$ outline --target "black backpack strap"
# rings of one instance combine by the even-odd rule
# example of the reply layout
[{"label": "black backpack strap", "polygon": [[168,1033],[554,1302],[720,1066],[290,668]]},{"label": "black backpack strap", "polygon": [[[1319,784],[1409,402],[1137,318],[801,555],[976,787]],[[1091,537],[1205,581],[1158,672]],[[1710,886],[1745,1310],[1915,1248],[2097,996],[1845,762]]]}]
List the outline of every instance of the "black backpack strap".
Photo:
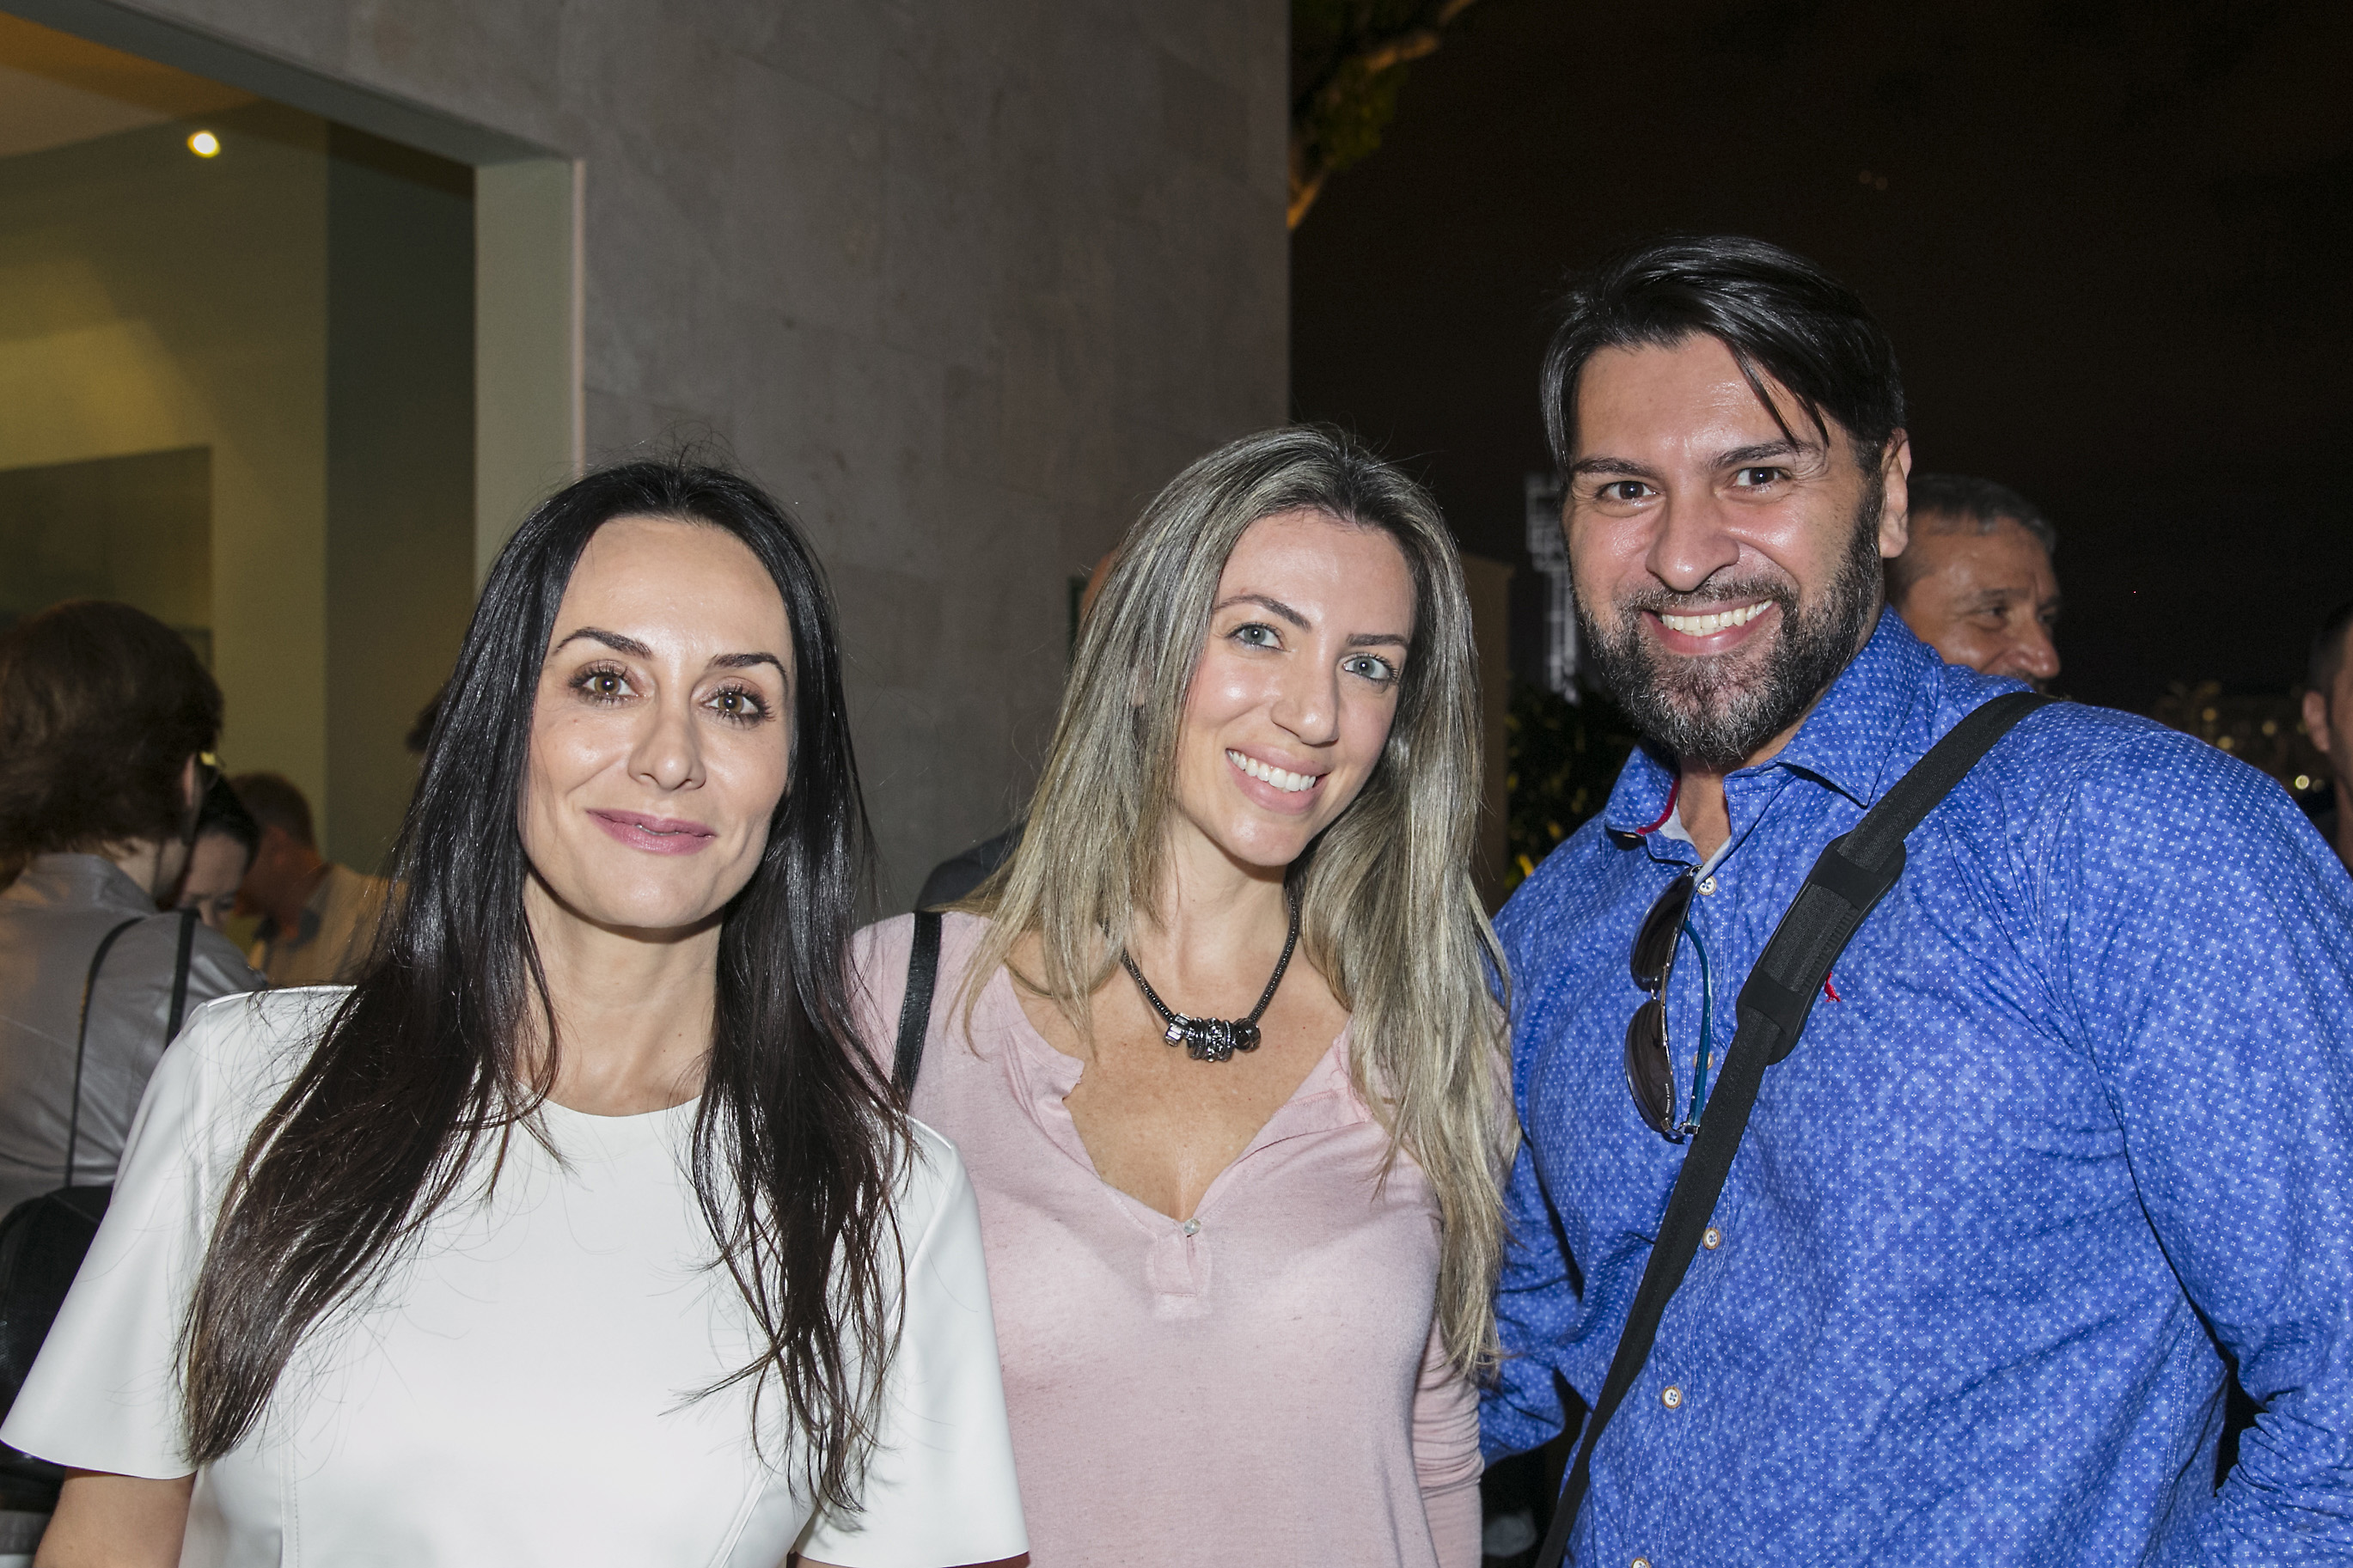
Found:
[{"label": "black backpack strap", "polygon": [[197,913],[192,907],[180,910],[180,922],[172,991],[164,1041],[168,1046],[178,1035],[185,1012]]},{"label": "black backpack strap", "polygon": [[936,982],[944,924],[943,913],[934,908],[915,910],[907,981],[899,1022],[892,1081],[904,1100],[911,1100],[921,1066]]},{"label": "black backpack strap", "polygon": [[132,917],[108,931],[98,944],[87,972],[79,1006],[69,1130],[66,1146],[65,1174],[60,1185],[71,1188],[77,1148],[79,1100],[83,1076],[90,1005],[95,984],[103,961],[118,939],[131,928],[141,923],[142,917]]},{"label": "black backpack strap", "polygon": [[1719,1198],[1757,1100],[1765,1068],[1789,1055],[1838,957],[1870,911],[1900,878],[1905,861],[1904,839],[2017,721],[2053,699],[2032,691],[1999,696],[1965,717],[1870,809],[1856,827],[1824,848],[1739,993],[1737,1029],[1674,1187],[1599,1397],[1588,1417],[1537,1563],[1540,1568],[1557,1568],[1589,1483],[1592,1457],[1599,1439],[1647,1362],[1665,1307],[1685,1275]]}]

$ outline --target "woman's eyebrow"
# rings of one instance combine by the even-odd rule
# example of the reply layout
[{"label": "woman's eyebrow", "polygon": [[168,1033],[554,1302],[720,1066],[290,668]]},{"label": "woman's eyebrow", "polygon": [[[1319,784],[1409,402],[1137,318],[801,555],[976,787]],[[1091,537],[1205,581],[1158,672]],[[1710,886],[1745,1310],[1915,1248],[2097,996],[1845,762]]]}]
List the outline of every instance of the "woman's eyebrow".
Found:
[{"label": "woman's eyebrow", "polygon": [[1409,638],[1397,634],[1360,633],[1352,635],[1345,641],[1347,647],[1395,646],[1400,647],[1409,647]]},{"label": "woman's eyebrow", "polygon": [[642,658],[650,658],[653,651],[644,643],[618,633],[594,626],[584,626],[575,631],[555,645],[557,650],[575,640],[587,639],[603,645],[628,656]]},{"label": "woman's eyebrow", "polygon": [[1213,606],[1213,614],[1238,604],[1255,604],[1292,624],[1301,630],[1313,630],[1312,624],[1304,615],[1282,602],[1266,595],[1255,594],[1240,594],[1230,596]]},{"label": "woman's eyebrow", "polygon": [[775,667],[780,674],[788,674],[783,660],[776,655],[768,652],[747,652],[716,655],[709,661],[709,668],[746,668],[764,664]]}]

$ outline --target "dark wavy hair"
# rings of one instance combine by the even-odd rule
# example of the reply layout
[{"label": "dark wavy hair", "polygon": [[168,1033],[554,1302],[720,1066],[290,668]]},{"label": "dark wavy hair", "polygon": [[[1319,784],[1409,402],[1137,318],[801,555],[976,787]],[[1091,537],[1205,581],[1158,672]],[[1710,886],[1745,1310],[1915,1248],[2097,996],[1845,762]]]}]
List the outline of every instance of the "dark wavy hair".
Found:
[{"label": "dark wavy hair", "polygon": [[1835,420],[1851,437],[1858,462],[1876,467],[1892,435],[1905,423],[1905,395],[1892,342],[1853,291],[1808,258],[1761,240],[1736,235],[1662,239],[1620,255],[1579,279],[1557,309],[1558,323],[1542,362],[1541,395],[1551,455],[1564,474],[1575,459],[1577,383],[1587,362],[1600,350],[1672,347],[1695,335],[1713,336],[1728,349],[1761,403],[1779,424],[1783,418],[1763,385],[1767,375],[1788,390],[1826,442],[1825,418]]},{"label": "dark wavy hair", "polygon": [[192,842],[211,835],[227,838],[240,847],[248,865],[259,850],[262,828],[227,777],[215,774],[199,806],[192,835]]},{"label": "dark wavy hair", "polygon": [[0,887],[12,882],[33,855],[95,851],[110,842],[173,837],[185,829],[190,817],[180,783],[190,758],[215,747],[223,719],[223,694],[185,639],[153,616],[126,604],[83,599],[59,604],[33,616],[0,637]]},{"label": "dark wavy hair", "polygon": [[[809,546],[779,506],[748,481],[717,468],[675,459],[629,462],[590,474],[546,500],[526,520],[492,566],[429,738],[419,784],[393,853],[401,887],[362,972],[306,1064],[253,1134],[229,1192],[186,1319],[183,1342],[187,1452],[198,1462],[220,1458],[252,1429],[302,1337],[409,1255],[428,1219],[506,1145],[554,1082],[554,1008],[522,910],[527,865],[518,826],[536,690],[561,598],[585,544],[605,522],[628,514],[696,520],[746,544],[774,579],[790,619],[793,659],[790,773],[756,871],[722,917],[712,1040],[692,1134],[691,1177],[717,1251],[754,1320],[760,1354],[704,1393],[751,1382],[755,1444],[763,1399],[781,1393],[798,1438],[807,1494],[833,1508],[850,1503],[875,1431],[881,1377],[898,1333],[884,1263],[901,1249],[889,1200],[905,1147],[903,1121],[855,1038],[848,943],[871,853],[850,742],[831,604]],[[535,1014],[552,1047],[530,1066],[517,1048]]]}]

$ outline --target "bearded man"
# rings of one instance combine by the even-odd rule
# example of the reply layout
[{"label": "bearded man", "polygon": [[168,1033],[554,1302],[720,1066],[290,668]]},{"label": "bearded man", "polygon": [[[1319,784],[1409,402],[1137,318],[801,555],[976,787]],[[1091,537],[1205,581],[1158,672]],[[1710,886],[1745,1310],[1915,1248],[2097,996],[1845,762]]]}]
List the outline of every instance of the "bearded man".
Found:
[{"label": "bearded man", "polygon": [[[1569,1545],[1576,1563],[2215,1564],[2353,1560],[2353,889],[2290,800],[2261,773],[2192,739],[2120,713],[2061,703],[2027,715],[1909,835],[1902,875],[1839,955],[1792,1054],[1767,1068],[1744,1138],[1641,1372],[1599,1442]],[[1881,563],[1905,547],[1908,454],[1898,370],[1888,340],[1852,292],[1804,259],[1749,239],[1658,244],[1608,266],[1574,294],[1546,357],[1544,387],[1585,648],[1646,738],[1603,810],[1526,881],[1498,921],[1513,979],[1516,1104],[1526,1134],[1509,1183],[1510,1243],[1497,1302],[1504,1358],[1482,1414],[1491,1458],[1544,1444],[1598,1394],[1734,1027],[1740,987],[1816,858],[1968,712],[2019,684],[1946,664],[1883,606]],[[2225,1379],[2232,1366],[2260,1412],[2218,1479]],[[1664,1049],[1670,1083],[1629,1081],[1635,1046]]]}]

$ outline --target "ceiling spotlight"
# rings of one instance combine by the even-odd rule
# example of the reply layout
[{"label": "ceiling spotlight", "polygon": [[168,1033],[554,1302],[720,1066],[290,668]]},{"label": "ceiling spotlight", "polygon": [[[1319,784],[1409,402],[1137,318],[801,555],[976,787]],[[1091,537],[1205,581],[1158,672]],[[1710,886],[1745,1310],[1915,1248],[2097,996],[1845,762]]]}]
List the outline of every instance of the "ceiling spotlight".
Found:
[{"label": "ceiling spotlight", "polygon": [[198,131],[188,138],[187,144],[191,152],[202,158],[212,158],[219,153],[221,145],[217,137],[210,131]]}]

